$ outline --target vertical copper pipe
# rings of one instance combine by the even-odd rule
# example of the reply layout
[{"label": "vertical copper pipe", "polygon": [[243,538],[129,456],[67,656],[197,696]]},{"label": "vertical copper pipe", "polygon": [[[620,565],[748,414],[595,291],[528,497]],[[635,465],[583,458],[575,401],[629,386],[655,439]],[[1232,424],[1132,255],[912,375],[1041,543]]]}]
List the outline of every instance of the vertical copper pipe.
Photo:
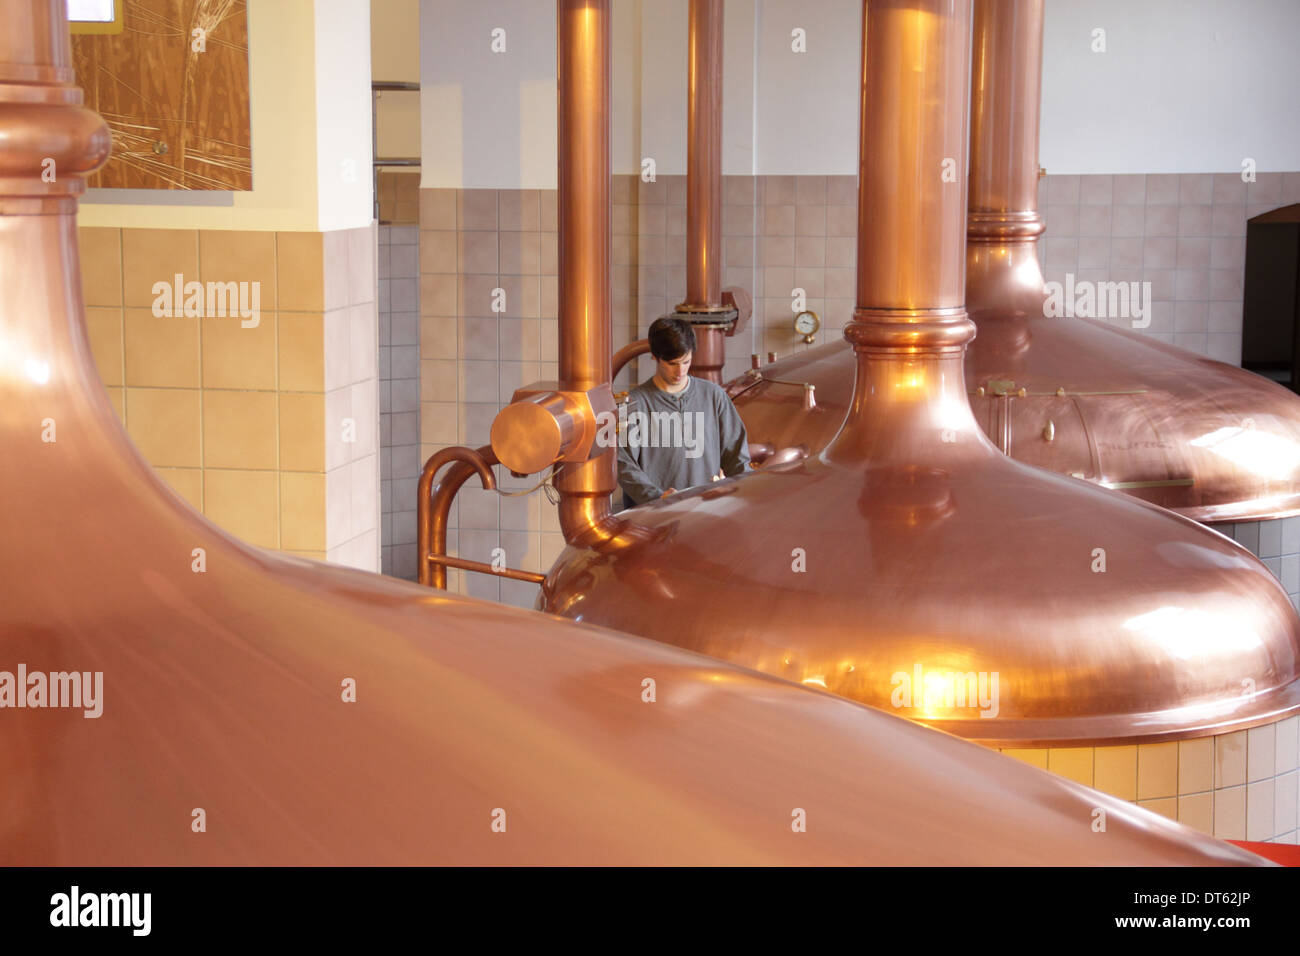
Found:
[{"label": "vertical copper pipe", "polygon": [[[612,205],[610,136],[611,98],[611,0],[558,0],[557,49],[558,79],[559,385],[565,391],[588,391],[611,382]],[[559,511],[561,527],[570,542],[580,538],[609,513],[609,498],[616,486],[616,449],[610,448],[587,462],[565,464],[554,481],[561,496]]]},{"label": "vertical copper pipe", "polygon": [[721,282],[721,175],[723,42],[724,0],[690,0],[688,46],[687,261],[686,298],[675,310],[693,323],[697,342],[691,369],[692,375],[720,384],[725,360],[725,336],[731,333],[734,315],[723,301]]},{"label": "vertical copper pipe", "polygon": [[857,275],[857,307],[844,335],[858,353],[854,397],[843,426],[823,455],[830,461],[914,464],[934,456],[941,433],[953,440],[959,430],[974,439],[961,447],[974,450],[980,444],[964,391],[961,357],[975,330],[964,309],[965,290],[967,110],[971,0],[863,0]]},{"label": "vertical copper pipe", "polygon": [[720,256],[721,246],[721,184],[723,37],[724,0],[690,0],[689,13],[688,88],[687,276],[686,281],[686,299],[679,308],[684,311],[718,311],[722,309]]},{"label": "vertical copper pipe", "polygon": [[1037,208],[1040,99],[1044,0],[974,0],[967,276],[967,309],[974,318],[994,309],[1004,314],[1042,315],[1043,280],[1034,245],[1045,228]]},{"label": "vertical copper pipe", "polygon": [[860,134],[857,303],[860,310],[960,309],[964,303],[965,215],[969,0],[876,0],[863,6],[864,52]]}]

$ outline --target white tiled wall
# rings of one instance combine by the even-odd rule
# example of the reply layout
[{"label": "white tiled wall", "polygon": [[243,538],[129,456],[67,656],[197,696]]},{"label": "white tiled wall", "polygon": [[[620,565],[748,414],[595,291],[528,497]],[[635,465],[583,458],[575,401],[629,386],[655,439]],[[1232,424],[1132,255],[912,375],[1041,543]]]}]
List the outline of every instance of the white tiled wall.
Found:
[{"label": "white tiled wall", "polygon": [[379,230],[379,324],[380,458],[382,541],[382,572],[411,580],[416,579],[416,487],[421,466],[420,423],[419,227],[415,225],[380,225]]},{"label": "white tiled wall", "polygon": [[1258,557],[1281,583],[1291,599],[1293,606],[1300,610],[1300,516],[1275,520],[1210,525],[1213,529],[1231,537]]}]

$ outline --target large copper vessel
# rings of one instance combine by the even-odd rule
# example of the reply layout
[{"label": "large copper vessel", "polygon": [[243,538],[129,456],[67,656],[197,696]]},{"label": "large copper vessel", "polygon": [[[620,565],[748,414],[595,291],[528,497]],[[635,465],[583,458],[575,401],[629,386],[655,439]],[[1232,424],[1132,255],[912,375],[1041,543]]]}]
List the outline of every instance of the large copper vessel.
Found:
[{"label": "large copper vessel", "polygon": [[[606,519],[570,543],[542,586],[544,608],[571,618],[613,626],[800,681],[976,739],[1005,746],[1159,740],[1251,726],[1300,708],[1300,625],[1281,587],[1255,558],[1225,537],[1159,508],[1011,460],[989,441],[973,417],[963,381],[964,351],[975,330],[964,310],[965,198],[963,187],[940,179],[943,158],[965,156],[970,0],[867,0],[864,10],[857,309],[845,333],[856,359],[856,383],[842,428],[821,455],[700,488]],[[888,139],[891,150],[869,148]]]},{"label": "large copper vessel", "polygon": [[[90,356],[80,293],[74,198],[109,152],[108,130],[74,89],[63,0],[0,0],[0,380],[0,494],[9,505],[0,562],[0,864],[655,863],[1230,864],[1261,860],[1126,804],[906,722],[673,648],[252,548],[221,532],[168,490],[134,449],[109,405]],[[93,702],[58,708],[23,681],[24,707],[16,707],[13,681],[19,672],[103,675]],[[606,6],[564,1],[563,17],[607,17]],[[1092,832],[1098,806],[1108,811],[1106,834]],[[795,810],[806,814],[807,832],[791,831]],[[40,178],[48,158],[59,170],[55,181]],[[73,693],[61,678],[60,702]]]},{"label": "large copper vessel", "polygon": [[[1273,382],[1236,367],[1199,356],[1096,319],[1046,315],[1044,281],[1034,247],[1044,228],[1037,209],[1038,137],[1042,51],[1043,0],[975,0],[966,304],[979,332],[966,354],[965,381],[977,423],[1002,451],[1023,462],[1115,489],[1205,523],[1274,518],[1300,513],[1300,397]],[[831,441],[852,398],[855,363],[851,348],[837,342],[797,354],[739,378],[729,386],[753,443],[814,455]],[[805,408],[804,386],[813,385],[817,407]],[[1067,282],[1060,297],[1076,301]]]}]

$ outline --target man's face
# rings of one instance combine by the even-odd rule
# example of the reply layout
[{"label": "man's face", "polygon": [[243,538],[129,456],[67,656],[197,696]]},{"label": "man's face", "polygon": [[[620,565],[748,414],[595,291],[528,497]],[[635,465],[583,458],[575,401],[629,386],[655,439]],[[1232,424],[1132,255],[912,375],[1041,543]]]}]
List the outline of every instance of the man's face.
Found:
[{"label": "man's face", "polygon": [[693,353],[689,351],[678,358],[669,360],[655,358],[658,376],[668,384],[674,385],[682,383],[689,374]]}]

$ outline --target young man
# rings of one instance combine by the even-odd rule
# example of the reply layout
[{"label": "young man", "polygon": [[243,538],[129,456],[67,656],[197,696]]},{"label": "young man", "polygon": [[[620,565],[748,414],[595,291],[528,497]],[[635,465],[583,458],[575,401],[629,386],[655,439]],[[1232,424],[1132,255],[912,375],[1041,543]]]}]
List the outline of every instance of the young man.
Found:
[{"label": "young man", "polygon": [[630,390],[626,410],[626,429],[619,446],[619,481],[624,493],[624,507],[645,503],[726,476],[738,475],[747,469],[749,460],[745,427],[730,398],[719,385],[688,375],[696,342],[693,330],[687,321],[666,315],[651,324],[648,339],[657,369],[652,379]]}]

